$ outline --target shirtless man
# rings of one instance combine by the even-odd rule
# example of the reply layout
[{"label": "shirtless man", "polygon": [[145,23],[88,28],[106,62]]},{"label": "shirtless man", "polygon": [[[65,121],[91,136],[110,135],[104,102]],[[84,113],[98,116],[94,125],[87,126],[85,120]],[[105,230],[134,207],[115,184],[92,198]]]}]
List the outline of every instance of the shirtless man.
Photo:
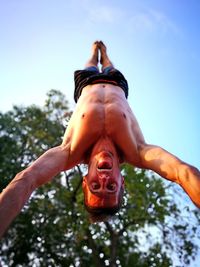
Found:
[{"label": "shirtless man", "polygon": [[[146,143],[137,121],[126,99],[128,95],[128,86],[127,82],[122,74],[114,68],[107,54],[105,45],[101,42],[95,42],[92,47],[92,55],[86,66],[85,70],[75,72],[75,100],[77,104],[65,133],[62,144],[47,151],[30,166],[18,174],[3,191],[0,196],[0,235],[2,235],[12,221],[20,211],[34,190],[40,186],[50,181],[56,175],[62,171],[70,169],[80,163],[88,164],[88,174],[83,179],[83,189],[85,200],[85,205],[88,211],[93,214],[112,214],[118,210],[122,199],[124,184],[124,180],[120,172],[120,163],[126,162],[136,167],[153,170],[161,176],[180,185],[184,189],[196,206],[200,207],[200,172],[196,168],[185,163],[176,157],[160,147]],[[98,66],[99,62],[99,52],[101,56],[100,61],[102,65],[102,73],[99,74]]]}]

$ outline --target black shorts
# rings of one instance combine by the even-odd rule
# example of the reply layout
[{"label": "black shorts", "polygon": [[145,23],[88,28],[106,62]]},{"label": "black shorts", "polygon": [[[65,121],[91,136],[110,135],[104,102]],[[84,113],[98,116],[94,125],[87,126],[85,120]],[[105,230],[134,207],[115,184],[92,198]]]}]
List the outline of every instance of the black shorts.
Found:
[{"label": "black shorts", "polygon": [[124,91],[126,98],[128,98],[128,85],[127,81],[121,72],[112,67],[108,67],[104,69],[101,73],[99,72],[98,68],[94,67],[90,67],[83,70],[78,70],[74,72],[74,80],[75,84],[74,97],[75,102],[77,102],[81,94],[84,87],[88,85],[102,83],[109,83],[118,86]]}]

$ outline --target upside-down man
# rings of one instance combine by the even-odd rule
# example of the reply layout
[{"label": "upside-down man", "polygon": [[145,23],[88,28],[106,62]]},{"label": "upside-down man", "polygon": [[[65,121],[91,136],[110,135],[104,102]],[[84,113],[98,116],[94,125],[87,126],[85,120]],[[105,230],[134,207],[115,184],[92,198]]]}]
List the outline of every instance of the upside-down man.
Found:
[{"label": "upside-down man", "polygon": [[[85,70],[75,71],[75,90],[74,97],[77,104],[65,133],[62,144],[47,151],[27,168],[15,176],[15,177],[3,191],[0,196],[0,235],[2,235],[12,221],[20,211],[34,190],[40,186],[50,181],[56,175],[62,171],[70,169],[76,165],[82,163],[88,164],[88,174],[83,179],[83,189],[86,209],[92,214],[96,214],[99,216],[113,214],[119,209],[122,201],[124,186],[124,179],[120,172],[120,164],[126,162],[136,167],[153,170],[161,176],[180,185],[189,196],[196,206],[200,207],[200,172],[196,168],[185,163],[176,157],[160,147],[146,143],[137,121],[127,101],[128,93],[128,84],[122,73],[115,69],[107,54],[105,45],[100,41],[93,44],[91,57],[87,64]],[[98,68],[99,58],[100,53],[101,73]]]}]

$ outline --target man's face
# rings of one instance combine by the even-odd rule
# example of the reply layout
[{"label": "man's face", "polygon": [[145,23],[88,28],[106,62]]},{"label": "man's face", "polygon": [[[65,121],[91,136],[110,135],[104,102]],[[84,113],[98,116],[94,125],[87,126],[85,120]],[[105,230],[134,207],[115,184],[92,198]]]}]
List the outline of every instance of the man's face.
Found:
[{"label": "man's face", "polygon": [[124,180],[120,173],[119,162],[117,157],[110,152],[106,151],[101,151],[92,157],[89,163],[88,175],[84,177],[83,182],[83,189],[85,196],[85,204],[92,208],[109,208],[114,207],[118,205],[119,198],[119,194],[122,186],[124,186]]}]

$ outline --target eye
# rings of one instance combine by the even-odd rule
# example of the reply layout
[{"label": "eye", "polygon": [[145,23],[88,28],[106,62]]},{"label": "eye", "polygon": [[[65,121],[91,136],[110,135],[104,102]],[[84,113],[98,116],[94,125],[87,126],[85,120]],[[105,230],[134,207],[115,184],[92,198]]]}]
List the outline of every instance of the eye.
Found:
[{"label": "eye", "polygon": [[91,185],[93,190],[98,190],[100,188],[100,184],[96,182],[93,182],[92,185]]},{"label": "eye", "polygon": [[117,186],[116,183],[110,183],[107,185],[107,189],[110,191],[115,191]]}]

